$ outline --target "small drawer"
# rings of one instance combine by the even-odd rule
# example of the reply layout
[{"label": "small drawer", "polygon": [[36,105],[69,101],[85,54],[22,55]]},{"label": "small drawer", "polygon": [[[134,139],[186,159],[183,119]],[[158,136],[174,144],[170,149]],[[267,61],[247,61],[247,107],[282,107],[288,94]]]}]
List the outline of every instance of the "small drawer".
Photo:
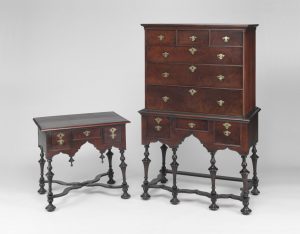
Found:
[{"label": "small drawer", "polygon": [[152,137],[165,138],[169,138],[170,136],[170,121],[167,117],[159,116],[151,116],[147,117],[144,118],[146,118],[147,128],[147,136]]},{"label": "small drawer", "polygon": [[69,131],[54,131],[52,132],[51,133],[51,148],[56,149],[56,148],[61,149],[66,149],[70,148],[71,136],[71,132]]},{"label": "small drawer", "polygon": [[72,135],[73,133],[73,140],[82,140],[87,139],[100,138],[100,128],[89,128],[85,129],[79,129],[73,130]]},{"label": "small drawer", "polygon": [[122,139],[121,137],[122,133],[122,128],[119,126],[109,126],[104,128],[104,140],[106,144],[115,143],[120,143]]},{"label": "small drawer", "polygon": [[176,31],[166,30],[147,30],[146,33],[146,44],[153,45],[175,45],[176,41]]},{"label": "small drawer", "polygon": [[232,145],[240,145],[240,132],[241,126],[240,128],[240,123],[227,122],[223,121],[225,122],[215,122],[215,143],[227,144]]},{"label": "small drawer", "polygon": [[208,131],[208,121],[206,120],[187,119],[176,119],[176,128],[179,129],[186,129],[193,130],[204,131]]},{"label": "small drawer", "polygon": [[211,31],[210,40],[210,45],[215,46],[242,46],[243,44],[243,33],[242,31],[234,30],[213,30]]},{"label": "small drawer", "polygon": [[208,30],[179,30],[178,33],[177,45],[193,45],[204,46],[208,46],[209,42],[209,34]]}]

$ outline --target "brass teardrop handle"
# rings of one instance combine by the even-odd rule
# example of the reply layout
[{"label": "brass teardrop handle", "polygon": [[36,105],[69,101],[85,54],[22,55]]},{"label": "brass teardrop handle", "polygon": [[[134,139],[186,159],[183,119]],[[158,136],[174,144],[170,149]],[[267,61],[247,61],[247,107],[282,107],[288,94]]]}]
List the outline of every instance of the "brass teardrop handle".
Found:
[{"label": "brass teardrop handle", "polygon": [[169,77],[170,74],[168,72],[164,72],[160,75],[165,78]]},{"label": "brass teardrop handle", "polygon": [[221,54],[217,54],[217,58],[220,60],[221,60],[226,56],[224,54],[220,53]]},{"label": "brass teardrop handle", "polygon": [[194,89],[190,89],[189,92],[191,95],[192,96],[198,92]]},{"label": "brass teardrop handle", "polygon": [[220,74],[221,75],[218,75],[216,76],[219,81],[223,81],[225,78],[225,76],[224,76]]},{"label": "brass teardrop handle", "polygon": [[163,52],[162,55],[165,59],[166,58],[169,56],[169,53],[167,52]]},{"label": "brass teardrop handle", "polygon": [[158,38],[160,41],[164,40],[165,36],[163,35],[158,35]]},{"label": "brass teardrop handle", "polygon": [[193,47],[189,49],[189,51],[193,56],[197,51],[197,49]]},{"label": "brass teardrop handle", "polygon": [[196,125],[197,124],[190,122],[192,123],[188,123],[188,126],[193,129]]},{"label": "brass teardrop handle", "polygon": [[217,103],[221,108],[225,102],[222,100],[218,100]]},{"label": "brass teardrop handle", "polygon": [[228,136],[232,133],[231,132],[227,130],[223,132],[225,136],[229,137]]},{"label": "brass teardrop handle", "polygon": [[87,130],[82,133],[84,134],[87,138],[90,134],[92,132]]},{"label": "brass teardrop handle", "polygon": [[197,39],[197,36],[193,35],[188,38],[193,42]]},{"label": "brass teardrop handle", "polygon": [[222,38],[225,43],[227,43],[230,39],[230,37],[229,36],[225,36],[223,37]]},{"label": "brass teardrop handle", "polygon": [[166,103],[168,102],[170,98],[168,96],[164,96],[163,98],[162,96],[162,100]]},{"label": "brass teardrop handle", "polygon": [[160,131],[162,128],[162,126],[156,125],[155,128],[156,131]]},{"label": "brass teardrop handle", "polygon": [[192,65],[189,67],[189,69],[191,72],[195,72],[197,68],[196,66]]}]

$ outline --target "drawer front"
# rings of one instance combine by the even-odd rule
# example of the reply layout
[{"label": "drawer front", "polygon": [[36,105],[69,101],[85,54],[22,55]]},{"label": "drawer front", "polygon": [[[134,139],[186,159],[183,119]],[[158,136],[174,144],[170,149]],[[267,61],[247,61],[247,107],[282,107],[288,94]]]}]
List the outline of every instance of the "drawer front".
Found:
[{"label": "drawer front", "polygon": [[146,109],[163,110],[189,112],[203,113],[210,114],[216,114],[242,116],[242,91],[236,90],[225,90],[219,89],[199,88],[175,87],[153,86],[146,86]]},{"label": "drawer front", "polygon": [[161,63],[178,62],[185,63],[190,62],[188,63],[211,64],[227,64],[242,65],[243,61],[242,53],[243,49],[238,47],[226,48],[204,48],[192,46],[188,47],[184,46],[178,47],[155,46],[151,46],[147,48],[147,57],[148,61],[153,62]]},{"label": "drawer front", "polygon": [[100,132],[101,134],[100,128],[89,128],[85,129],[77,129],[72,131],[74,141],[75,140],[82,140],[87,139],[100,138],[101,136]]},{"label": "drawer front", "polygon": [[153,45],[175,45],[176,43],[176,31],[166,30],[147,30],[146,33],[146,44]]},{"label": "drawer front", "polygon": [[210,41],[210,45],[215,46],[242,46],[243,44],[243,31],[233,30],[211,30]]},{"label": "drawer front", "polygon": [[54,149],[69,149],[71,145],[71,132],[66,130],[64,131],[55,131],[51,132],[51,148]]},{"label": "drawer front", "polygon": [[227,144],[232,145],[240,145],[240,134],[241,128],[240,123],[226,122],[215,122],[215,143]]},{"label": "drawer front", "polygon": [[147,117],[143,117],[146,118],[147,130],[147,136],[152,137],[165,138],[169,138],[170,136],[170,121],[168,118],[161,116],[151,116]]},{"label": "drawer front", "polygon": [[193,130],[204,131],[208,131],[208,121],[206,120],[187,119],[176,119],[176,128],[178,129],[182,129],[187,130],[185,129]]},{"label": "drawer front", "polygon": [[122,128],[119,126],[111,126],[107,127],[104,127],[104,140],[106,144],[120,143],[121,142]]},{"label": "drawer front", "polygon": [[243,88],[243,68],[234,66],[219,66],[188,64],[162,64],[148,63],[146,71],[146,84],[159,85],[174,85],[193,86],[206,87],[229,88]]},{"label": "drawer front", "polygon": [[178,45],[194,45],[208,47],[209,43],[209,31],[207,30],[178,30],[177,35],[178,35],[177,42]]}]

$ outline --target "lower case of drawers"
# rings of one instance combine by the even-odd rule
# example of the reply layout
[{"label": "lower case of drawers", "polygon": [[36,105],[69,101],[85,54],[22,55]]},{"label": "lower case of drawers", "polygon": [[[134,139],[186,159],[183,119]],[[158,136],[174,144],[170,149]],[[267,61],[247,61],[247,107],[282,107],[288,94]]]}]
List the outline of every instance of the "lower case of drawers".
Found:
[{"label": "lower case of drawers", "polygon": [[149,112],[149,113],[141,111],[142,119],[142,144],[146,145],[152,142],[160,141],[162,143],[166,144],[170,147],[175,147],[182,143],[186,137],[192,135],[198,139],[209,152],[211,152],[227,148],[235,151],[242,155],[247,155],[251,146],[253,146],[258,140],[258,113],[259,109],[257,108],[253,115],[248,119],[241,120],[229,118],[228,119],[221,117],[219,119],[215,116],[211,118],[207,117],[200,117],[191,115],[187,116],[178,114],[174,115],[170,115],[163,112]]}]

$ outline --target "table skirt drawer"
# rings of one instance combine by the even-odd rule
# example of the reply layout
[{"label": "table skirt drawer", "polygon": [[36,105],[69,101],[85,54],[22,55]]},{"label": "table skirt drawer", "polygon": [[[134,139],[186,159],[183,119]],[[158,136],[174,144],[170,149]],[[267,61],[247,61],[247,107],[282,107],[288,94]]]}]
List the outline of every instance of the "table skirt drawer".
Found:
[{"label": "table skirt drawer", "polygon": [[51,135],[48,141],[48,146],[52,149],[69,149],[71,146],[71,142],[72,140],[71,135],[71,131],[67,130],[63,130],[59,131],[54,131],[50,133]]},{"label": "table skirt drawer", "polygon": [[183,129],[185,130],[190,129],[188,130],[208,131],[208,121],[206,120],[188,119],[178,118],[180,119],[176,119],[176,129]]},{"label": "table skirt drawer", "polygon": [[73,140],[83,140],[87,139],[100,138],[101,136],[101,129],[99,128],[88,128],[84,129],[79,129],[73,130]]},{"label": "table skirt drawer", "polygon": [[240,134],[241,129],[241,125],[240,123],[228,122],[224,122],[218,121],[214,123],[215,127],[214,133],[215,139],[215,143],[225,144],[232,145],[240,145],[241,141],[240,138],[241,132]]},{"label": "table skirt drawer", "polygon": [[119,143],[122,141],[122,128],[119,126],[108,126],[110,127],[105,127],[103,128],[104,134],[104,141],[106,144]]},{"label": "table skirt drawer", "polygon": [[230,88],[239,89],[243,88],[243,67],[241,66],[206,65],[188,64],[169,64],[147,63],[146,76],[146,84],[155,85],[174,85],[206,87],[226,88]]},{"label": "table skirt drawer", "polygon": [[242,116],[242,91],[238,90],[209,89],[205,88],[200,88],[172,86],[146,86],[146,109],[162,110],[171,111],[190,112],[210,114],[218,114],[225,115]]},{"label": "table skirt drawer", "polygon": [[151,116],[143,117],[146,122],[147,134],[148,137],[169,138],[170,136],[170,120],[166,117],[161,116],[157,115],[158,116],[154,115],[156,116]]},{"label": "table skirt drawer", "polygon": [[148,46],[146,53],[148,62],[165,63],[175,62],[178,63],[187,63],[212,64],[216,64],[243,65],[243,49],[238,47],[225,48],[215,47],[205,48],[193,46],[168,47],[166,46]]}]

